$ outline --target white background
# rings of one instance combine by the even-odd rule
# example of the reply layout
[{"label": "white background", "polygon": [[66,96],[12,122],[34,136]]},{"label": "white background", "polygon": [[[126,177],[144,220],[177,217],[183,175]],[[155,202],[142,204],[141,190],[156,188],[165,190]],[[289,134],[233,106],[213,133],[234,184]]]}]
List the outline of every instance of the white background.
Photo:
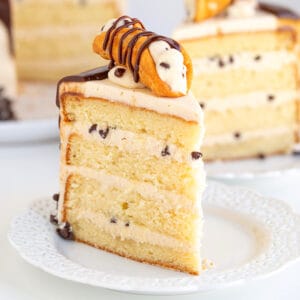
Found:
[{"label": "white background", "polygon": [[[58,191],[58,142],[35,145],[23,145],[5,146],[0,144],[0,262],[0,300],[65,300],[70,299],[75,300],[124,299],[151,299],[151,296],[144,296],[128,295],[65,281],[45,273],[29,265],[20,258],[7,241],[7,233],[11,218],[25,209],[32,200],[44,196],[49,196]],[[175,297],[155,297],[155,299],[190,300],[198,299],[205,300],[227,299],[234,300],[265,300],[269,299],[276,300],[300,300],[300,261],[268,279],[256,282],[251,282],[247,285],[204,295],[199,294]],[[131,7],[132,11],[154,30],[163,33],[169,33],[171,29],[178,21],[182,14],[177,8],[179,0],[154,0],[148,1],[132,0],[135,5]],[[257,190],[266,195],[281,199],[289,203],[300,214],[300,173],[291,175],[285,175],[275,178],[232,181],[227,181],[228,184],[248,186]],[[299,4],[299,0],[280,2],[284,3]]]},{"label": "white background", "polygon": [[[136,17],[140,18],[147,27],[149,29],[156,32],[161,34],[170,35],[172,31],[180,22],[180,21],[184,19],[185,15],[184,5],[182,0],[129,0],[129,11],[130,15]],[[291,7],[298,10],[300,13],[300,0],[279,0],[269,1],[265,0],[261,2],[265,2],[276,3]]]}]

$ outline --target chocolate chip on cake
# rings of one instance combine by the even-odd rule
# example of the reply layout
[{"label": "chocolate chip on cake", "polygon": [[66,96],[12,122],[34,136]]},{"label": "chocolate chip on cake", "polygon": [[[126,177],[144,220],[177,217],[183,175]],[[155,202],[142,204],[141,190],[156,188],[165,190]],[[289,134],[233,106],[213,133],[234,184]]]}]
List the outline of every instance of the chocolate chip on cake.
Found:
[{"label": "chocolate chip on cake", "polygon": [[117,223],[117,219],[114,217],[113,216],[110,220],[110,223],[116,224]]},{"label": "chocolate chip on cake", "polygon": [[261,153],[259,155],[258,153],[258,158],[262,160],[264,160],[266,158],[265,154]]},{"label": "chocolate chip on cake", "polygon": [[234,58],[231,54],[229,57],[229,63],[232,64],[234,63]]},{"label": "chocolate chip on cake", "polygon": [[161,151],[161,155],[164,156],[162,157],[167,156],[172,154],[169,152],[169,146],[167,146]]},{"label": "chocolate chip on cake", "polygon": [[166,69],[169,69],[170,68],[170,64],[169,64],[165,62],[161,62],[160,65],[162,67]]},{"label": "chocolate chip on cake", "polygon": [[271,94],[269,95],[268,95],[267,99],[269,100],[267,101],[273,102],[271,101],[275,100],[275,96]]},{"label": "chocolate chip on cake", "polygon": [[91,133],[97,130],[97,124],[93,124],[89,129],[89,133]]},{"label": "chocolate chip on cake", "polygon": [[116,68],[115,72],[114,73],[115,76],[120,78],[121,77],[123,76],[126,71],[126,69],[124,68]]},{"label": "chocolate chip on cake", "polygon": [[50,218],[50,223],[52,223],[54,225],[58,225],[58,220],[56,215],[52,215],[51,213]]},{"label": "chocolate chip on cake", "polygon": [[226,65],[225,64],[224,61],[220,58],[218,62],[219,67],[222,68]]},{"label": "chocolate chip on cake", "polygon": [[125,227],[129,227],[130,226],[130,222],[129,221],[125,223]]},{"label": "chocolate chip on cake", "polygon": [[99,134],[104,140],[106,138],[109,132],[109,128],[108,126],[105,130],[101,130],[103,129],[99,130]]},{"label": "chocolate chip on cake", "polygon": [[53,200],[57,202],[58,200],[59,202],[59,194],[57,193],[53,195],[52,198]]},{"label": "chocolate chip on cake", "polygon": [[201,158],[202,158],[203,154],[200,152],[195,151],[191,153],[191,154],[193,160],[197,160]]},{"label": "chocolate chip on cake", "polygon": [[262,57],[260,56],[262,55],[256,55],[254,58],[255,61],[260,61]]},{"label": "chocolate chip on cake", "polygon": [[63,224],[63,227],[60,227],[56,229],[57,232],[59,236],[63,238],[64,239],[69,240],[73,240],[75,239],[74,235],[72,231],[71,225],[67,222]]},{"label": "chocolate chip on cake", "polygon": [[202,109],[205,109],[205,104],[200,102],[199,104]]},{"label": "chocolate chip on cake", "polygon": [[236,132],[235,131],[234,136],[236,139],[240,139],[241,137],[241,133],[240,132]]}]

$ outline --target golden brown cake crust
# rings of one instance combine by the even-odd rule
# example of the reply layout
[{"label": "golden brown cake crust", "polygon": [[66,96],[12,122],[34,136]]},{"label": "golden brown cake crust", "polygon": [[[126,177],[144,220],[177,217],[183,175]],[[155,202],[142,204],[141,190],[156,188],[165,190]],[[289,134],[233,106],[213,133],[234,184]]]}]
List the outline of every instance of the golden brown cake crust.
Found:
[{"label": "golden brown cake crust", "polygon": [[113,251],[110,249],[106,247],[101,247],[85,241],[79,240],[81,239],[76,239],[76,235],[75,237],[75,241],[80,242],[107,252],[126,258],[142,263],[146,263],[151,265],[158,266],[168,269],[182,272],[191,274],[192,275],[199,275],[200,273],[190,269],[182,267],[179,269],[180,268],[173,266],[175,265],[165,263],[152,261],[143,259],[139,259],[135,257],[132,256],[119,253],[117,251]]}]

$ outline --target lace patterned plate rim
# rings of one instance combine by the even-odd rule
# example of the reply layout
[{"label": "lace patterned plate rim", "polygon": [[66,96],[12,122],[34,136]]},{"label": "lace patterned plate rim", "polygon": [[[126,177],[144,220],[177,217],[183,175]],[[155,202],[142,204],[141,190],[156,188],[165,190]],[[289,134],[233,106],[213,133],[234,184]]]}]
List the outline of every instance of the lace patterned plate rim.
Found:
[{"label": "lace patterned plate rim", "polygon": [[230,161],[219,161],[207,163],[205,165],[207,174],[210,178],[215,179],[251,179],[257,177],[270,177],[279,176],[283,174],[290,174],[300,172],[300,146],[299,149],[295,151],[295,154],[287,155],[279,155],[268,157],[261,159],[257,158],[240,160]]},{"label": "lace patterned plate rim", "polygon": [[[35,201],[28,210],[13,219],[8,235],[10,242],[20,255],[29,263],[53,275],[69,280],[99,287],[126,292],[141,294],[164,295],[186,294],[196,292],[204,292],[246,283],[250,280],[261,279],[278,271],[300,257],[300,216],[293,213],[292,209],[282,201],[266,198],[255,192],[244,188],[227,186],[219,183],[209,182],[203,199],[206,228],[209,232],[204,232],[203,248],[210,243],[208,249],[204,249],[204,255],[214,255],[219,262],[214,269],[206,271],[199,276],[193,276],[148,265],[131,261],[79,243],[64,241],[55,234],[52,225],[48,222],[50,212],[55,204],[47,198]],[[236,264],[232,266],[232,259],[242,252],[240,245],[247,245],[245,241],[246,235],[241,236],[244,240],[239,240],[242,226],[253,241],[257,244],[254,252],[244,247],[247,255],[240,257]],[[226,244],[226,239],[233,234],[233,240]],[[218,235],[219,229],[222,229],[222,235]],[[239,245],[239,252],[233,251]]]}]

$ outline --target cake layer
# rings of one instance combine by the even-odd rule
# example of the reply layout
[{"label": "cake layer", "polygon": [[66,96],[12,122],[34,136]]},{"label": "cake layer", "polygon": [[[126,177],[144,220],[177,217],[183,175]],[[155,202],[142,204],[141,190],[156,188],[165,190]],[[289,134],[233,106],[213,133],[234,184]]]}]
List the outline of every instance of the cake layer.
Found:
[{"label": "cake layer", "polygon": [[297,70],[295,64],[290,64],[279,70],[268,70],[257,72],[251,70],[243,69],[231,70],[224,72],[218,72],[202,74],[195,77],[193,83],[192,90],[196,98],[202,99],[204,98],[223,97],[227,97],[231,95],[244,94],[259,90],[273,90],[274,92],[282,90],[296,90],[297,86]]},{"label": "cake layer", "polygon": [[[117,87],[116,90],[109,89],[110,85],[105,84],[102,88],[101,94],[107,93],[107,100],[96,98],[87,99],[79,95],[67,94],[63,95],[61,101],[62,113],[62,117],[66,122],[73,121],[91,125],[95,124],[111,126],[120,129],[137,133],[142,133],[147,134],[159,140],[165,140],[180,147],[197,151],[200,146],[202,130],[196,122],[192,121],[187,121],[181,118],[182,116],[188,118],[197,119],[200,123],[202,116],[198,114],[200,109],[195,102],[187,109],[181,101],[177,99],[173,100],[150,96],[146,91],[131,90]],[[163,118],[163,114],[173,114],[168,117],[168,122]]]},{"label": "cake layer", "polygon": [[294,47],[295,37],[295,33],[290,29],[285,29],[287,30],[253,32],[229,34],[223,35],[218,34],[214,36],[203,38],[196,38],[188,40],[183,37],[182,43],[193,59],[211,57],[218,55],[229,55],[244,52],[252,52],[258,55],[264,52],[288,50],[292,51]]},{"label": "cake layer", "polygon": [[[162,153],[166,147],[166,140],[159,140],[143,133],[135,133],[117,128],[112,123],[112,126],[93,124],[94,125],[75,122],[72,125],[66,124],[61,131],[62,140],[67,141],[71,134],[76,134],[81,136],[87,141],[98,143],[101,143],[108,146],[116,147],[121,151],[132,153],[143,153],[147,148],[147,156],[154,156],[158,158],[162,158]],[[168,158],[175,161],[189,164],[194,166],[202,162],[198,160],[194,160],[191,154],[191,149],[187,149],[170,143],[167,143]]]},{"label": "cake layer", "polygon": [[[91,26],[80,27],[74,26],[69,29],[60,27],[54,28],[50,27],[45,29],[36,29],[30,30],[31,34],[29,36],[27,30],[23,32],[16,32],[15,37],[17,41],[16,46],[17,57],[21,61],[25,60],[29,62],[36,60],[47,60],[53,64],[52,60],[65,58],[66,59],[76,57],[80,58],[80,54],[84,53],[87,59],[95,57],[99,60],[98,56],[92,54],[92,49],[88,42],[95,36],[99,30],[99,28]],[[32,51],[32,46],[34,43],[34,51]]]},{"label": "cake layer", "polygon": [[234,140],[237,133],[241,136],[248,131],[254,131],[258,129],[266,129],[280,127],[289,127],[294,128],[296,123],[296,102],[290,102],[275,106],[266,104],[256,107],[243,107],[222,111],[211,110],[205,113],[206,135],[204,142],[208,138],[213,138],[214,135],[227,134],[231,135],[233,140]]},{"label": "cake layer", "polygon": [[83,242],[103,250],[107,251],[135,260],[182,271],[197,275],[199,272],[200,266],[199,253],[198,251],[192,252],[185,252],[147,243],[140,243],[131,239],[125,240],[107,233],[100,227],[86,218],[78,219],[76,213],[72,214],[72,210],[67,216],[68,221],[72,224],[72,228],[77,241]]},{"label": "cake layer", "polygon": [[78,166],[91,168],[97,170],[106,170],[107,174],[118,175],[131,180],[152,183],[158,188],[173,191],[184,195],[187,197],[194,197],[198,189],[198,181],[201,175],[196,167],[196,170],[189,163],[180,163],[173,161],[167,156],[163,156],[160,158],[154,157],[150,157],[143,152],[139,153],[134,153],[122,152],[116,147],[107,146],[98,142],[90,142],[78,135],[72,134],[69,138],[66,155],[66,161],[68,165]]},{"label": "cake layer", "polygon": [[104,23],[111,18],[113,18],[119,15],[123,9],[123,0],[118,1],[112,0],[87,0],[83,1],[75,0],[49,1],[41,1],[25,0],[21,1],[13,0],[14,20],[14,26],[17,30],[20,28],[25,29],[38,28],[42,26],[55,25],[69,26],[82,24],[93,24],[98,27],[100,23]]},{"label": "cake layer", "polygon": [[106,64],[107,62],[94,56],[89,56],[88,58],[82,55],[75,56],[64,59],[57,59],[53,57],[54,64],[52,60],[50,61],[43,59],[32,60],[22,59],[17,59],[17,66],[18,76],[23,79],[26,79],[26,81],[32,81],[37,79],[37,76],[39,81],[56,81],[63,76],[67,75],[65,74],[76,73],[83,69],[94,67],[96,65],[100,66]]},{"label": "cake layer", "polygon": [[257,137],[247,139],[228,143],[217,143],[210,146],[203,145],[202,150],[204,154],[204,158],[206,161],[224,159],[235,159],[266,156],[265,155],[290,153],[293,147],[295,138],[295,131],[293,129],[277,134],[269,134],[267,130],[262,138],[261,134]]},{"label": "cake layer", "polygon": [[[174,203],[172,198],[164,198],[160,195],[153,197],[141,194],[139,189],[134,187],[131,181],[128,187],[112,184],[108,181],[112,176],[107,174],[104,176],[105,172],[100,172],[101,180],[95,177],[91,178],[86,176],[86,172],[81,173],[82,169],[73,168],[74,172],[66,178],[65,207],[64,215],[69,210],[77,210],[79,218],[82,214],[86,218],[95,216],[97,222],[103,227],[108,227],[107,231],[114,230],[113,235],[119,234],[124,239],[133,238],[135,233],[136,239],[142,241],[150,243],[155,243],[163,246],[187,250],[191,248],[193,244],[198,243],[199,238],[195,228],[198,224],[200,203],[195,202],[180,195],[175,194],[177,198],[181,197],[183,203]],[[163,191],[164,194],[170,196],[170,192]],[[124,227],[127,222],[129,230]],[[114,220],[115,223],[110,224],[110,220]],[[156,194],[160,194],[158,188]],[[151,190],[155,190],[154,185]],[[125,233],[123,227],[126,229]]]}]

